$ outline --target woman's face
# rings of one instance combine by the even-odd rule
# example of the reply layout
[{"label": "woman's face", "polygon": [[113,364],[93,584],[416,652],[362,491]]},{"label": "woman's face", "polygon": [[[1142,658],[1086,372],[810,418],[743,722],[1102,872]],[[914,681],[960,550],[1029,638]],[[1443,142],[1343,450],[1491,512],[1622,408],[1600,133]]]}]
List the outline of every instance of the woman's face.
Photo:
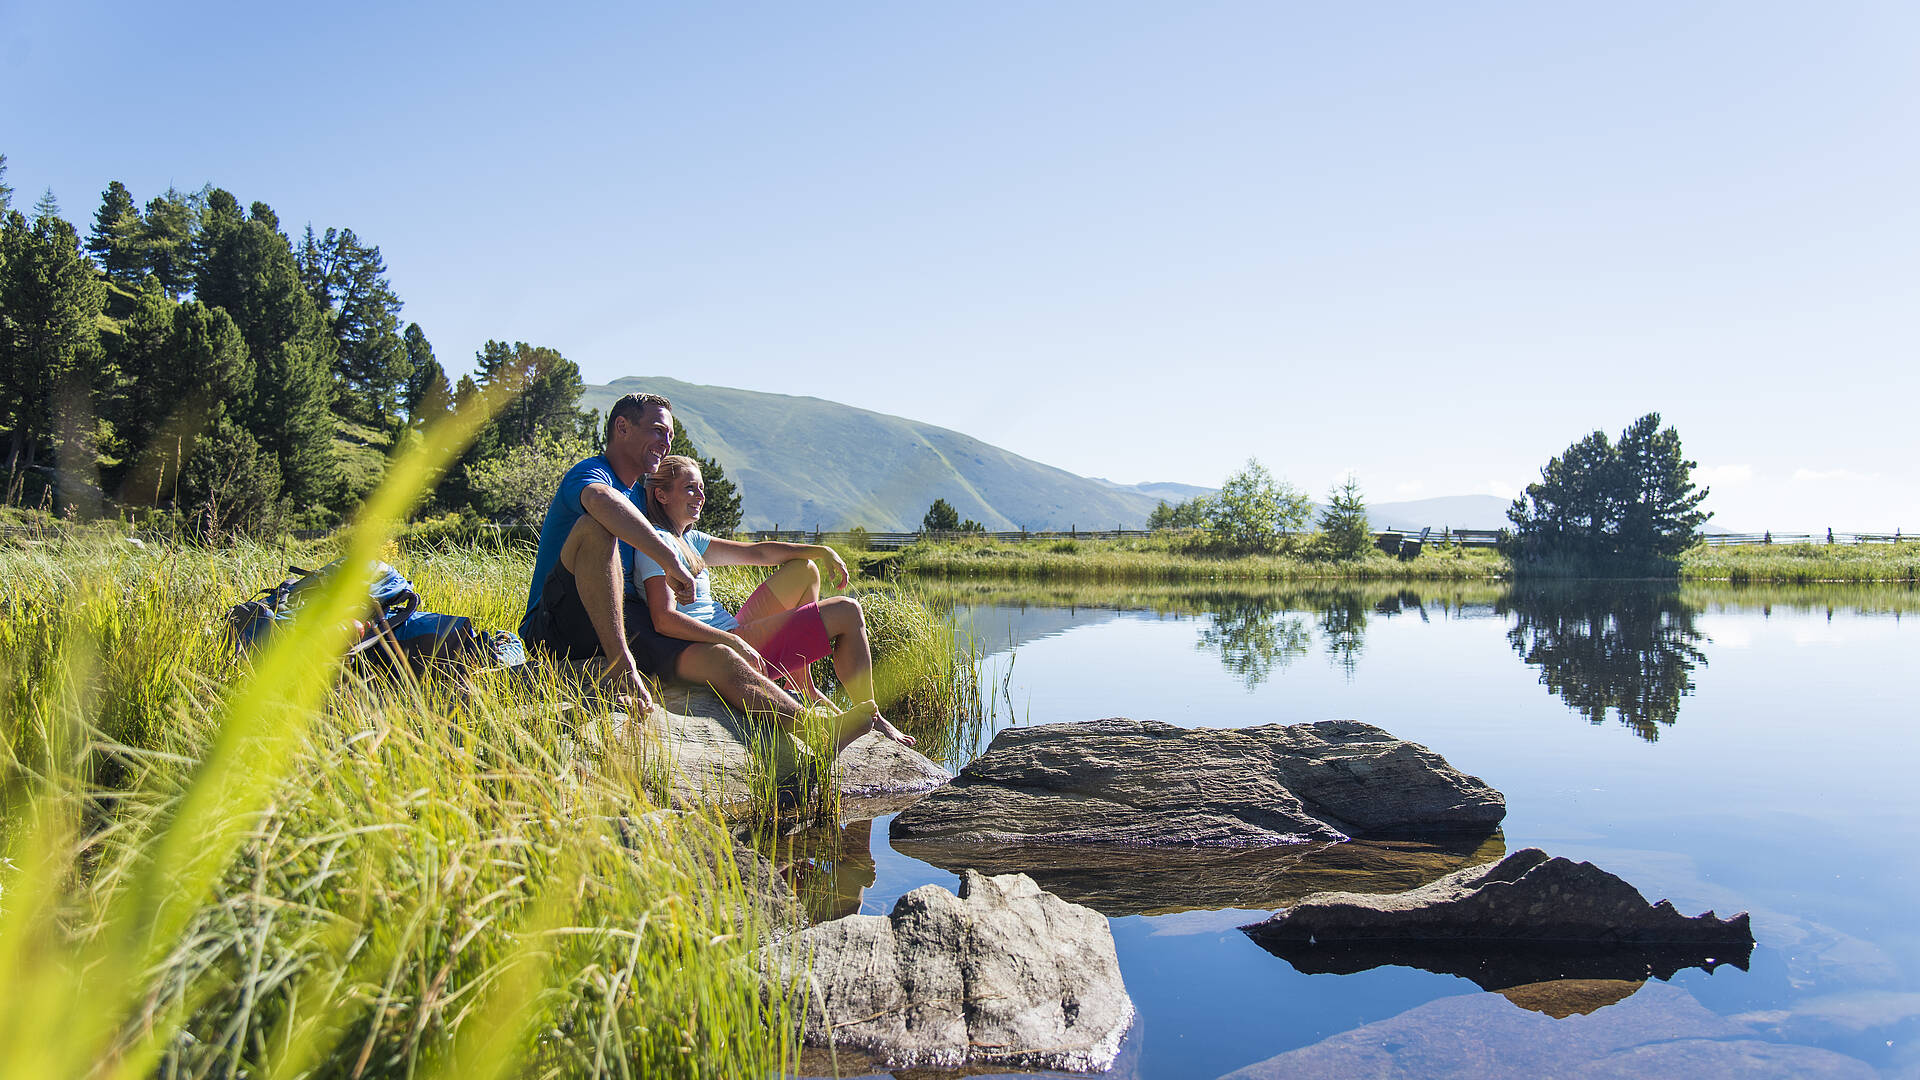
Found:
[{"label": "woman's face", "polygon": [[697,521],[704,503],[705,493],[703,478],[698,471],[690,471],[656,486],[656,496],[668,519],[677,528],[683,529]]}]

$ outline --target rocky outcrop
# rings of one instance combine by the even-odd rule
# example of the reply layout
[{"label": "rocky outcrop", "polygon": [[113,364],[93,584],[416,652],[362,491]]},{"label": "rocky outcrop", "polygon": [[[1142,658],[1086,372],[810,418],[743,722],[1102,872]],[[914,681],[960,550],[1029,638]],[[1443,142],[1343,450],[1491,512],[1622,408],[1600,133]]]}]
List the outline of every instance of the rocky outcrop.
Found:
[{"label": "rocky outcrop", "polygon": [[1260,943],[1342,945],[1389,942],[1505,944],[1577,944],[1595,946],[1704,946],[1752,948],[1753,939],[1746,913],[1722,920],[1711,911],[1695,917],[1683,916],[1666,900],[1650,905],[1632,885],[1589,863],[1549,856],[1535,847],[1510,854],[1496,864],[1458,871],[1422,888],[1391,894],[1325,893],[1242,929]]},{"label": "rocky outcrop", "polygon": [[963,874],[958,895],[931,884],[902,896],[888,916],[851,916],[819,925],[768,948],[769,965],[789,979],[803,972],[806,1042],[854,1049],[893,1066],[963,1067],[970,1065],[1100,1071],[1112,1063],[1135,1012],[1121,978],[1111,933],[1104,916],[1047,894],[1024,875],[989,877],[970,871]]},{"label": "rocky outcrop", "polygon": [[633,752],[645,767],[663,769],[673,794],[683,803],[712,802],[724,807],[751,803],[756,798],[807,787],[829,774],[845,797],[885,797],[925,791],[947,782],[950,774],[919,753],[877,734],[865,735],[845,749],[831,765],[823,768],[798,740],[770,725],[744,721],[707,688],[675,683],[662,686],[655,709],[636,725],[626,712],[610,712],[575,721],[577,738],[591,757]]},{"label": "rocky outcrop", "polygon": [[1340,720],[1236,729],[1189,729],[1158,722],[1117,718],[1004,730],[955,780],[894,819],[892,837],[986,844],[1059,843],[1238,847],[1457,833],[1489,834],[1506,813],[1503,796],[1476,778],[1459,772],[1434,752],[1364,723]]},{"label": "rocky outcrop", "polygon": [[1049,892],[1112,917],[1166,914],[1188,910],[1271,909],[1292,904],[1314,893],[1347,888],[1402,890],[1422,886],[1463,867],[1497,861],[1504,853],[1504,841],[1498,831],[1489,836],[1466,838],[1457,842],[1357,841],[1233,848],[1034,844],[975,844],[895,838],[891,845],[899,852],[955,873],[970,868],[989,874],[1026,873]]}]

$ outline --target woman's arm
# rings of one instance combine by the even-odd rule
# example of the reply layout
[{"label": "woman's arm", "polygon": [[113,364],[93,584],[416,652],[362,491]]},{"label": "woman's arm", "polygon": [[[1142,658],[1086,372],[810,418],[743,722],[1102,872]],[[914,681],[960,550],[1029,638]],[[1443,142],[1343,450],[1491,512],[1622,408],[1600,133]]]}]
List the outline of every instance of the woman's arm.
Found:
[{"label": "woman's arm", "polygon": [[772,566],[798,559],[815,560],[825,559],[830,561],[838,580],[838,587],[846,588],[849,578],[848,569],[837,551],[826,545],[802,544],[774,541],[764,541],[748,544],[711,537],[703,557],[709,565],[751,565]]},{"label": "woman's arm", "polygon": [[642,584],[647,605],[655,630],[665,636],[691,641],[722,644],[734,650],[757,670],[765,670],[765,659],[748,643],[736,634],[716,628],[678,610],[663,575],[647,577]]}]

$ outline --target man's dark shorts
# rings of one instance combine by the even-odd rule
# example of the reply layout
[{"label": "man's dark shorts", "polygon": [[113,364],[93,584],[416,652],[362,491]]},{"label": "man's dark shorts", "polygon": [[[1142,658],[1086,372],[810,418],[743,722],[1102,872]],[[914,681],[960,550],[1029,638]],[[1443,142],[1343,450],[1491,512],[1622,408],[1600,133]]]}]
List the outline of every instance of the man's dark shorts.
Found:
[{"label": "man's dark shorts", "polygon": [[[581,600],[574,574],[557,562],[543,585],[540,603],[522,622],[519,633],[523,641],[542,648],[555,657],[568,660],[583,660],[604,655],[599,639]],[[659,634],[654,627],[646,604],[629,594],[623,607],[626,636],[638,669],[655,677],[673,677],[679,656],[692,642]]]}]

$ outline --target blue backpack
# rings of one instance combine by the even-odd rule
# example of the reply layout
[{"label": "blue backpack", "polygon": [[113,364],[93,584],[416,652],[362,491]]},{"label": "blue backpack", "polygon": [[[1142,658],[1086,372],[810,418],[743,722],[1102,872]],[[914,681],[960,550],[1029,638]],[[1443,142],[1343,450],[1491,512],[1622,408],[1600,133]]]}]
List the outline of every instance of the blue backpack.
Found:
[{"label": "blue backpack", "polygon": [[[437,662],[486,667],[517,667],[525,663],[524,646],[515,635],[502,631],[482,632],[473,627],[470,618],[419,610],[421,601],[411,582],[389,564],[375,562],[367,612],[355,621],[361,632],[348,649],[348,655],[365,655],[378,662],[407,666],[419,674]],[[292,622],[314,590],[341,566],[338,560],[312,572],[292,565],[287,579],[230,609],[227,620],[231,640],[239,653],[250,652],[283,626]]]}]

